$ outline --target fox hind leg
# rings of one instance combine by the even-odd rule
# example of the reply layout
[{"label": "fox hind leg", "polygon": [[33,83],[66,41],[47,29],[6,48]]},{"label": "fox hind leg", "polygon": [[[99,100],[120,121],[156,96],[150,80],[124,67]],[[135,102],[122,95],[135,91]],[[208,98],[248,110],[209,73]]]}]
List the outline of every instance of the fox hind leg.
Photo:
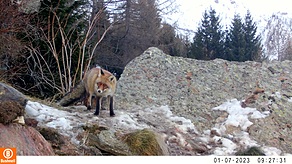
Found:
[{"label": "fox hind leg", "polygon": [[92,106],[92,93],[91,95],[90,93],[86,95],[86,100],[87,102],[86,101],[87,110],[91,110]]}]

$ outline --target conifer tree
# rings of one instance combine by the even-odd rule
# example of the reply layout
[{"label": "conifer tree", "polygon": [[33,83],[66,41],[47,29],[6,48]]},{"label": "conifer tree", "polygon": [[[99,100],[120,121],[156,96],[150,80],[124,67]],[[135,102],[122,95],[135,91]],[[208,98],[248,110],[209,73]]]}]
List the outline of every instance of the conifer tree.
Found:
[{"label": "conifer tree", "polygon": [[[228,51],[229,52],[225,52],[227,57],[227,60],[234,61],[246,61],[245,51],[246,45],[244,30],[244,25],[241,20],[240,16],[237,14],[235,14],[233,20],[232,19],[232,24],[228,34],[227,33],[227,38],[225,44],[225,50]],[[226,49],[227,47],[227,50]]]},{"label": "conifer tree", "polygon": [[245,17],[244,23],[243,24],[242,20],[238,14],[235,14],[230,29],[227,33],[225,40],[225,44],[224,48],[225,54],[227,58],[225,59],[232,61],[241,61],[239,62],[256,60],[258,61],[262,60],[261,47],[261,41],[260,37],[256,35],[256,31],[257,29],[256,25],[253,21],[250,12],[248,11]]},{"label": "conifer tree", "polygon": [[218,58],[224,59],[225,58],[223,50],[224,44],[224,36],[222,31],[222,27],[220,24],[219,16],[217,16],[215,10],[212,10],[211,8],[210,13],[210,27],[209,25],[210,31],[210,36],[211,34],[210,41],[210,45],[209,50],[210,48],[213,52],[213,59]]},{"label": "conifer tree", "polygon": [[247,11],[247,13],[245,17],[244,31],[245,35],[246,48],[245,52],[247,57],[247,60],[260,60],[261,58],[261,52],[262,48],[261,43],[261,39],[259,35],[256,35],[257,29],[255,22],[253,22],[253,20],[249,11]]},{"label": "conifer tree", "polygon": [[232,52],[232,47],[230,35],[230,30],[228,29],[225,30],[225,34],[224,49],[224,55],[226,60],[231,60]]},{"label": "conifer tree", "polygon": [[207,11],[205,11],[203,15],[202,23],[201,27],[199,27],[193,39],[193,43],[191,45],[191,52],[189,56],[191,58],[193,58],[201,60],[205,60],[207,59],[205,53],[206,53],[205,50],[207,49],[208,41],[207,37],[207,33],[206,29],[208,28],[208,16],[209,18]]},{"label": "conifer tree", "polygon": [[187,41],[179,35],[176,34],[175,27],[171,26],[171,25],[166,23],[162,23],[162,27],[160,28],[159,39],[159,43],[158,48],[162,49],[164,52],[172,56],[186,56],[187,50]]},{"label": "conifer tree", "polygon": [[202,23],[195,34],[195,36],[193,40],[193,44],[191,46],[191,52],[189,57],[190,57],[203,60],[211,60],[217,58],[224,58],[223,47],[223,36],[222,27],[220,24],[219,16],[216,15],[216,11],[215,10],[211,8],[208,13],[206,10],[203,15]]}]

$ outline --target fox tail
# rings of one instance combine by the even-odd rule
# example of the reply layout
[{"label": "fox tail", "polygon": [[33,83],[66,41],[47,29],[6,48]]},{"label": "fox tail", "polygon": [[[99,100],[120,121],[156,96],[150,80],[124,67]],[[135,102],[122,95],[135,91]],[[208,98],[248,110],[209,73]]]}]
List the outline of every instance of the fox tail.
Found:
[{"label": "fox tail", "polygon": [[67,106],[71,105],[76,102],[83,99],[85,97],[86,89],[85,91],[85,86],[83,81],[81,81],[72,91],[66,94],[63,98],[59,100],[57,104],[63,106]]}]

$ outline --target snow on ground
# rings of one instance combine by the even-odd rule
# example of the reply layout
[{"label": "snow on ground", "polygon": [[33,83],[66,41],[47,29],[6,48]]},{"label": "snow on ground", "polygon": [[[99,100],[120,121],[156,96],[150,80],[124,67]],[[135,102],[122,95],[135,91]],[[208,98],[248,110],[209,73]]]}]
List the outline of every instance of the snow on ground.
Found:
[{"label": "snow on ground", "polygon": [[[73,112],[64,111],[51,107],[42,104],[37,102],[28,101],[26,108],[26,112],[28,116],[33,117],[39,122],[39,125],[55,128],[59,130],[62,134],[72,137],[72,141],[78,144],[79,143],[75,138],[77,134],[76,132],[80,132],[81,126],[85,124],[105,124],[106,126],[127,131],[148,128],[155,130],[163,135],[167,141],[176,141],[178,145],[187,149],[191,149],[189,142],[190,138],[194,142],[200,141],[206,144],[211,151],[212,155],[233,155],[240,148],[248,148],[254,146],[260,146],[267,155],[280,155],[283,153],[279,149],[272,147],[258,145],[258,143],[250,138],[247,128],[253,124],[249,119],[262,119],[270,115],[265,112],[260,112],[254,108],[242,108],[239,101],[235,99],[231,99],[216,108],[210,109],[214,111],[224,111],[228,113],[224,119],[216,124],[212,129],[206,129],[201,135],[197,130],[191,120],[174,115],[168,106],[164,106],[126,111],[116,110],[116,117],[108,117],[108,111],[102,111],[100,117],[95,117],[92,112],[77,111]],[[211,131],[216,131],[218,135],[211,135]],[[238,130],[230,130],[230,127],[234,127]]]},{"label": "snow on ground", "polygon": [[[135,129],[141,129],[147,127],[151,127],[151,123],[156,128],[169,129],[176,128],[176,134],[169,137],[175,140],[182,146],[188,145],[185,134],[192,132],[197,135],[201,136],[200,141],[204,142],[210,147],[211,143],[216,143],[216,145],[221,145],[214,148],[213,155],[233,155],[240,148],[246,149],[254,146],[258,146],[262,147],[264,152],[268,155],[279,155],[283,152],[276,148],[258,145],[256,141],[251,139],[246,129],[253,124],[249,119],[261,119],[269,116],[269,112],[260,112],[255,108],[242,108],[240,104],[241,102],[236,99],[231,99],[221,105],[212,109],[213,110],[226,111],[228,114],[226,120],[216,125],[210,130],[206,130],[203,134],[199,134],[191,120],[181,117],[176,116],[172,113],[170,108],[167,106],[156,107],[144,109],[139,110],[139,118],[133,119],[135,114],[133,114],[130,116],[126,113],[115,118],[115,126],[120,126],[124,128]],[[241,131],[233,131],[233,133],[229,134],[225,130],[231,126],[241,128]],[[215,136],[211,138],[211,130],[217,131],[220,136]],[[169,127],[158,127],[166,125]],[[142,121],[138,119],[144,119]]]},{"label": "snow on ground", "polygon": [[[241,102],[236,99],[231,99],[233,100],[229,100],[221,105],[212,109],[213,110],[225,111],[229,114],[228,115],[225,121],[221,123],[215,125],[214,129],[220,134],[220,137],[216,136],[212,138],[215,140],[220,140],[221,143],[222,141],[222,147],[217,147],[214,152],[214,155],[227,155],[234,154],[237,150],[238,146],[245,148],[245,149],[251,147],[255,146],[259,146],[256,141],[250,139],[249,134],[246,132],[247,128],[253,124],[249,119],[249,118],[254,119],[260,119],[269,116],[269,112],[260,112],[254,108],[248,108],[250,107],[242,108],[241,106]],[[235,130],[231,132],[228,132],[232,134],[228,134],[227,129],[231,127],[229,126],[237,127],[241,129],[241,131],[239,132]],[[235,140],[240,144],[238,145],[237,145],[232,141]],[[277,155],[280,155],[281,151],[280,154],[277,150]],[[222,137],[224,136],[229,136],[227,137]]]},{"label": "snow on ground", "polygon": [[64,118],[67,117],[68,117],[68,112],[59,110],[52,107],[47,106],[37,102],[28,101],[27,104],[26,109],[26,113],[30,116],[34,116],[36,120],[42,123],[47,123],[45,124],[49,127],[55,128],[57,127],[63,130],[69,130],[73,128],[71,125],[71,120]]},{"label": "snow on ground", "polygon": [[26,111],[26,115],[35,119],[38,121],[38,126],[41,126],[48,127],[56,129],[62,134],[70,137],[72,142],[79,144],[79,142],[76,138],[77,134],[78,136],[77,131],[79,131],[83,128],[80,128],[81,126],[86,124],[87,122],[83,120],[88,120],[88,122],[97,122],[98,117],[93,117],[89,119],[85,119],[89,117],[89,113],[87,113],[83,114],[77,111],[72,113],[70,112],[61,110],[45,105],[38,102],[28,101],[25,109]]},{"label": "snow on ground", "polygon": [[[250,120],[249,122],[249,117],[253,119],[265,118],[266,117],[269,115],[269,111],[262,113],[256,110],[256,108],[248,108],[250,107],[242,108],[241,106],[241,102],[236,99],[231,99],[233,100],[230,100],[217,107],[213,108],[213,110],[225,111],[229,113],[227,120],[223,123],[226,125],[231,125],[237,127],[239,127],[244,131],[250,126],[253,124]],[[225,125],[220,125],[223,126]]]}]

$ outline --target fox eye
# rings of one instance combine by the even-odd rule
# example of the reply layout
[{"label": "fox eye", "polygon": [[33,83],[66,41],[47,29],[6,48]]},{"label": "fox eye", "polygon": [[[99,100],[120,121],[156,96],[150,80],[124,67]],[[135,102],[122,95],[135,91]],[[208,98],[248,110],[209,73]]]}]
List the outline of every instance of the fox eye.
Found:
[{"label": "fox eye", "polygon": [[112,75],[109,80],[112,81],[114,81],[114,77]]}]

